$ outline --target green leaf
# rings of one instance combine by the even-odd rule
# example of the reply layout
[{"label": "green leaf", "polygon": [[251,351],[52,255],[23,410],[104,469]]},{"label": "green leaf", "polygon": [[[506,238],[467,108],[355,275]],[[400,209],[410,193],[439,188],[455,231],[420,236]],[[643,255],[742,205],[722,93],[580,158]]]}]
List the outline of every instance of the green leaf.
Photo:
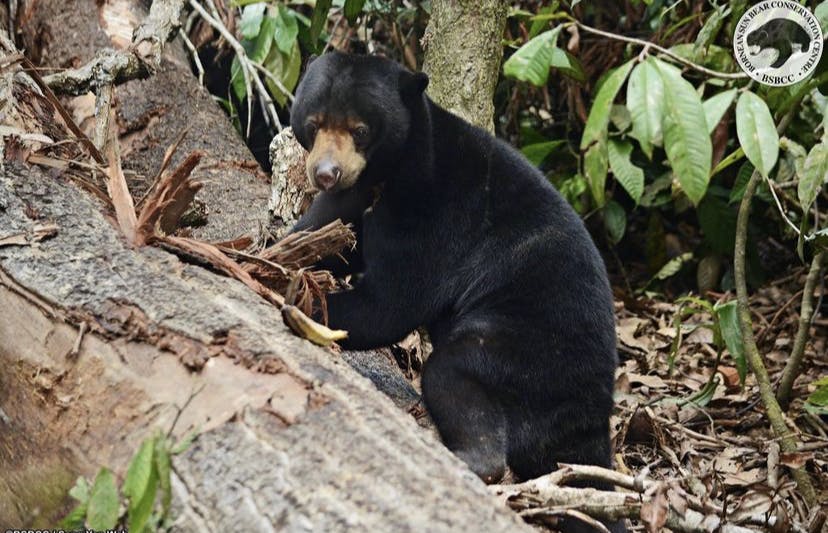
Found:
[{"label": "green leaf", "polygon": [[705,117],[708,129],[708,134],[712,134],[715,129],[729,108],[736,96],[738,91],[737,89],[730,89],[716,94],[703,102]]},{"label": "green leaf", "polygon": [[526,158],[536,167],[540,166],[547,157],[558,147],[567,143],[567,140],[551,140],[527,145],[522,147],[521,151]]},{"label": "green leaf", "polygon": [[553,51],[553,58],[550,66],[556,68],[563,73],[579,82],[585,81],[586,76],[580,61],[574,56],[567,51],[556,47]]},{"label": "green leaf", "polygon": [[748,183],[754,170],[754,166],[747,160],[739,169],[730,194],[728,202],[731,204],[741,201]]},{"label": "green leaf", "polygon": [[605,227],[609,238],[612,244],[617,244],[623,237],[625,233],[627,222],[627,218],[626,213],[621,205],[614,201],[610,201],[603,207],[603,218]]},{"label": "green leaf", "polygon": [[664,85],[664,112],[662,126],[666,154],[676,178],[682,189],[693,204],[697,205],[705,195],[710,175],[712,155],[712,146],[706,123],[704,109],[699,96],[692,85],[682,77],[680,71],[674,67],[656,59],[655,63]]},{"label": "green leaf", "polygon": [[807,151],[802,145],[786,137],[781,137],[779,145],[781,150],[787,152],[790,156],[794,158],[797,173],[800,175],[804,167],[804,163],[807,156]]},{"label": "green leaf", "polygon": [[613,70],[606,78],[599,90],[592,105],[583,133],[580,148],[585,151],[592,143],[606,138],[612,105],[616,96],[631,70],[634,64],[634,59]]},{"label": "green leaf", "polygon": [[822,186],[828,179],[828,145],[823,141],[818,144],[811,149],[804,163],[801,174],[797,192],[803,210],[807,212],[817,196]]},{"label": "green leaf", "polygon": [[365,4],[366,0],[346,0],[344,6],[344,13],[349,24],[353,25],[356,21],[357,18],[361,13]]},{"label": "green leaf", "polygon": [[[735,62],[732,49],[719,46],[713,44],[709,45],[705,51],[697,53],[695,44],[691,43],[682,43],[670,47],[670,51],[683,58],[706,67],[725,72],[732,72],[735,68]],[[707,83],[714,84],[715,79],[710,79]]]},{"label": "green leaf", "polygon": [[137,495],[135,499],[130,499],[128,511],[127,525],[130,532],[135,532],[140,533],[144,532],[153,510],[159,481],[158,474],[155,468],[152,468],[145,488],[143,492]]},{"label": "green leaf", "polygon": [[715,39],[721,28],[723,23],[730,12],[730,8],[725,3],[714,10],[701,29],[698,34],[694,44],[694,52],[697,57],[703,55],[706,51],[708,47]]},{"label": "green leaf", "polygon": [[158,474],[159,487],[161,491],[162,517],[167,518],[169,514],[171,506],[171,453],[169,449],[169,444],[165,442],[161,445],[156,446],[154,455],[156,470]]},{"label": "green leaf", "polygon": [[243,10],[240,23],[240,31],[241,35],[244,39],[253,40],[259,35],[266,7],[266,3],[262,2],[246,6]]},{"label": "green leaf", "polygon": [[87,503],[81,503],[74,507],[70,513],[60,521],[58,527],[64,529],[78,531],[84,531],[85,519],[88,507]]},{"label": "green leaf", "polygon": [[608,144],[608,158],[610,167],[616,179],[638,205],[644,189],[644,173],[642,169],[634,165],[630,159],[633,147],[630,142],[611,139]]},{"label": "green leaf", "polygon": [[188,449],[192,444],[199,434],[199,429],[197,429],[192,431],[184,437],[181,441],[174,445],[170,451],[170,455],[177,455],[182,453]]},{"label": "green leaf", "polygon": [[813,12],[819,23],[821,27],[823,34],[828,34],[828,2],[823,1],[815,8]]},{"label": "green leaf", "polygon": [[828,406],[828,377],[824,377],[811,384],[816,387],[815,391],[809,395],[807,402],[817,406],[823,407]]},{"label": "green leaf", "polygon": [[770,172],[777,162],[779,147],[779,139],[773,119],[767,105],[763,99],[751,92],[745,92],[739,97],[736,108],[736,122],[738,138],[747,158],[759,171],[764,177],[768,177]]},{"label": "green leaf", "polygon": [[[263,64],[264,68],[273,74],[281,83],[286,90],[291,91],[295,88],[298,81],[301,67],[301,54],[298,42],[294,42],[290,55],[285,55],[277,48],[272,49],[270,54]],[[283,107],[287,101],[287,94],[280,89],[270,78],[265,77],[265,82],[269,91],[275,100]]]},{"label": "green leaf", "polygon": [[590,146],[584,155],[584,173],[590,188],[592,196],[595,201],[596,206],[600,207],[604,205],[605,201],[605,186],[608,169],[608,151],[606,139],[602,139]]},{"label": "green leaf", "polygon": [[636,66],[631,73],[627,91],[627,106],[630,110],[632,121],[632,136],[638,140],[643,152],[652,160],[653,145],[662,145],[662,132],[661,127],[663,114],[664,96],[664,90],[660,75],[652,59],[648,59]]},{"label": "green leaf", "polygon": [[625,132],[631,127],[631,115],[629,109],[624,105],[618,104],[614,104],[611,106],[610,117],[611,122],[619,132]]},{"label": "green leaf", "polygon": [[716,305],[715,309],[723,339],[736,365],[741,384],[744,384],[747,373],[747,364],[744,353],[744,345],[738,319],[737,301],[733,300],[726,303]]},{"label": "green leaf", "polygon": [[153,456],[157,440],[154,436],[144,440],[130,462],[122,488],[123,494],[132,501],[138,499],[145,492],[154,468]]},{"label": "green leaf", "polygon": [[90,495],[87,513],[87,523],[89,527],[95,530],[106,530],[113,529],[118,521],[119,509],[119,498],[114,475],[108,468],[101,468],[96,477]]},{"label": "green leaf", "polygon": [[691,252],[687,252],[676,257],[667,262],[655,275],[652,279],[665,280],[677,274],[685,263],[692,259],[693,255]]},{"label": "green leaf", "polygon": [[84,503],[88,502],[90,493],[90,489],[89,484],[85,477],[79,476],[76,481],[75,485],[69,490],[69,495],[80,503]]},{"label": "green leaf", "polygon": [[277,26],[281,23],[275,17],[265,16],[262,22],[261,29],[253,44],[252,50],[248,55],[252,62],[261,63],[270,52],[277,30]]},{"label": "green leaf", "polygon": [[716,390],[721,381],[719,374],[714,374],[712,378],[706,383],[702,389],[691,395],[686,398],[685,402],[693,404],[700,407],[706,406],[713,399]]},{"label": "green leaf", "polygon": [[321,32],[325,25],[330,10],[332,5],[332,0],[317,0],[313,12],[309,32],[309,36],[314,47],[316,46]]},{"label": "green leaf", "polygon": [[541,8],[535,16],[531,17],[531,24],[528,38],[532,39],[538,35],[548,25],[549,21],[554,19],[559,6],[559,1],[554,1],[551,5]]},{"label": "green leaf", "polygon": [[558,50],[556,43],[563,26],[558,26],[553,29],[545,32],[530,40],[522,46],[507,59],[503,67],[504,75],[522,81],[526,81],[536,86],[544,86],[548,80],[549,70],[556,56],[553,50]]},{"label": "green leaf", "polygon": [[274,19],[275,41],[280,51],[286,54],[290,53],[297,39],[299,29],[296,17],[293,12],[284,5],[280,4],[278,7],[278,18]]}]

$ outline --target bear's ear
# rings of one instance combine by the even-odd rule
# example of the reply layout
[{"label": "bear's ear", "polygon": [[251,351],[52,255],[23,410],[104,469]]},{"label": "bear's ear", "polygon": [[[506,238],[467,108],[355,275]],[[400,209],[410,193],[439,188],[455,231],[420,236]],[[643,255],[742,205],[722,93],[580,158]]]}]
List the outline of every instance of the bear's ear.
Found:
[{"label": "bear's ear", "polygon": [[401,95],[405,101],[412,100],[421,96],[427,87],[429,82],[428,76],[422,72],[414,72],[404,71],[400,73],[399,82],[400,91]]}]

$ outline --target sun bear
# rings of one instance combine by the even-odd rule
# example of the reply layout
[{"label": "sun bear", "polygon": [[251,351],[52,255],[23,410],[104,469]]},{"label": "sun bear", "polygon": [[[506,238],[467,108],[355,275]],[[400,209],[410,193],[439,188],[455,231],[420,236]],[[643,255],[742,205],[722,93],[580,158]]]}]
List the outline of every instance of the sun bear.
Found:
[{"label": "sun bear", "polygon": [[757,55],[767,49],[774,49],[778,51],[778,56],[770,67],[779,68],[785,64],[793,53],[793,45],[798,45],[800,52],[807,52],[809,48],[811,39],[806,31],[797,23],[791,20],[780,18],[776,18],[767,22],[747,35],[746,42],[751,49],[751,55]]},{"label": "sun bear", "polygon": [[[421,375],[423,400],[445,444],[486,482],[499,481],[508,465],[519,478],[533,478],[554,470],[558,462],[612,466],[609,427],[617,354],[611,291],[603,261],[581,219],[537,169],[512,147],[436,105],[424,94],[429,80],[424,73],[412,73],[388,59],[331,52],[312,61],[297,90],[290,121],[298,140],[309,152],[306,167],[309,179],[321,190],[296,229],[317,228],[337,218],[356,225],[359,247],[352,289],[327,295],[329,326],[349,331],[343,348],[366,349],[390,345],[422,325],[428,330],[434,349]],[[593,531],[581,522],[564,525],[564,531]],[[612,525],[613,531],[626,531],[620,522]]]}]

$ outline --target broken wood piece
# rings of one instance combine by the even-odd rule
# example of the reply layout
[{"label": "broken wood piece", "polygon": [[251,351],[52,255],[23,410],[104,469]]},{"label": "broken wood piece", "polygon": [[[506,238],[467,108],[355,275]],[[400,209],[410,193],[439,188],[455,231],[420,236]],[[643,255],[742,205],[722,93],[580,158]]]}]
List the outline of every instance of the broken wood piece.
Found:
[{"label": "broken wood piece", "polygon": [[18,233],[4,237],[0,237],[0,247],[9,246],[27,246],[43,240],[56,234],[59,227],[55,224],[39,224],[34,226],[30,231]]},{"label": "broken wood piece", "polygon": [[356,245],[356,239],[353,231],[339,220],[336,220],[315,231],[301,231],[287,235],[278,242],[261,252],[259,256],[264,259],[277,263],[289,268],[296,269],[309,267],[326,257],[338,254],[346,248],[351,249]]},{"label": "broken wood piece", "polygon": [[203,157],[203,153],[197,151],[189,154],[182,163],[171,172],[164,172],[157,184],[147,196],[137,221],[137,229],[136,233],[138,245],[147,244],[156,234],[167,235],[172,234],[178,227],[181,217],[191,204],[196,194],[201,188],[202,184],[191,179],[191,173]]},{"label": "broken wood piece", "polygon": [[[489,486],[489,490],[528,520],[533,521],[556,515],[563,509],[572,509],[585,513],[593,518],[608,522],[626,518],[644,520],[652,508],[653,501],[660,498],[664,500],[657,505],[664,514],[659,517],[664,526],[674,531],[685,533],[704,533],[714,530],[733,533],[755,532],[750,527],[772,528],[776,524],[788,524],[789,518],[782,516],[746,516],[729,523],[730,513],[722,513],[723,503],[700,499],[681,488],[677,481],[667,482],[635,477],[597,466],[561,464],[558,470],[544,476],[517,484]],[[571,481],[602,481],[629,490],[634,493],[603,491],[591,488],[576,488],[560,486]],[[805,533],[806,527],[802,524],[790,523],[789,530],[798,533]]]}]

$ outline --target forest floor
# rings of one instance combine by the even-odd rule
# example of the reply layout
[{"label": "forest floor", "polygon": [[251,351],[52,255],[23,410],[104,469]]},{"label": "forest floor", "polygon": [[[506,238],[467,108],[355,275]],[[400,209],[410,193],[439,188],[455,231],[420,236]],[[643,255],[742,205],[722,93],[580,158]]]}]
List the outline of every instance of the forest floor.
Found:
[{"label": "forest floor", "polygon": [[[640,296],[615,303],[620,361],[616,377],[616,410],[610,422],[617,470],[633,476],[644,475],[650,479],[680,483],[687,492],[723,508],[722,519],[738,521],[743,516],[758,517],[783,514],[805,522],[805,505],[787,468],[805,465],[815,482],[820,503],[828,502],[828,426],[823,419],[803,409],[804,401],[813,390],[812,383],[828,374],[828,320],[823,313],[814,318],[804,366],[794,390],[794,400],[788,411],[789,423],[801,442],[798,453],[782,454],[771,432],[754,377],[748,373],[742,385],[737,364],[726,349],[717,349],[711,314],[700,312],[683,317],[679,330],[675,318],[682,309],[681,299],[669,300],[665,297]],[[804,266],[754,292],[751,303],[757,338],[773,383],[778,381],[791,349],[799,318],[798,311],[806,270]],[[405,373],[417,386],[417,369],[403,363]],[[417,356],[402,350],[396,361],[417,360]],[[781,524],[773,530],[791,531]],[[720,294],[722,302],[733,296]]]}]

